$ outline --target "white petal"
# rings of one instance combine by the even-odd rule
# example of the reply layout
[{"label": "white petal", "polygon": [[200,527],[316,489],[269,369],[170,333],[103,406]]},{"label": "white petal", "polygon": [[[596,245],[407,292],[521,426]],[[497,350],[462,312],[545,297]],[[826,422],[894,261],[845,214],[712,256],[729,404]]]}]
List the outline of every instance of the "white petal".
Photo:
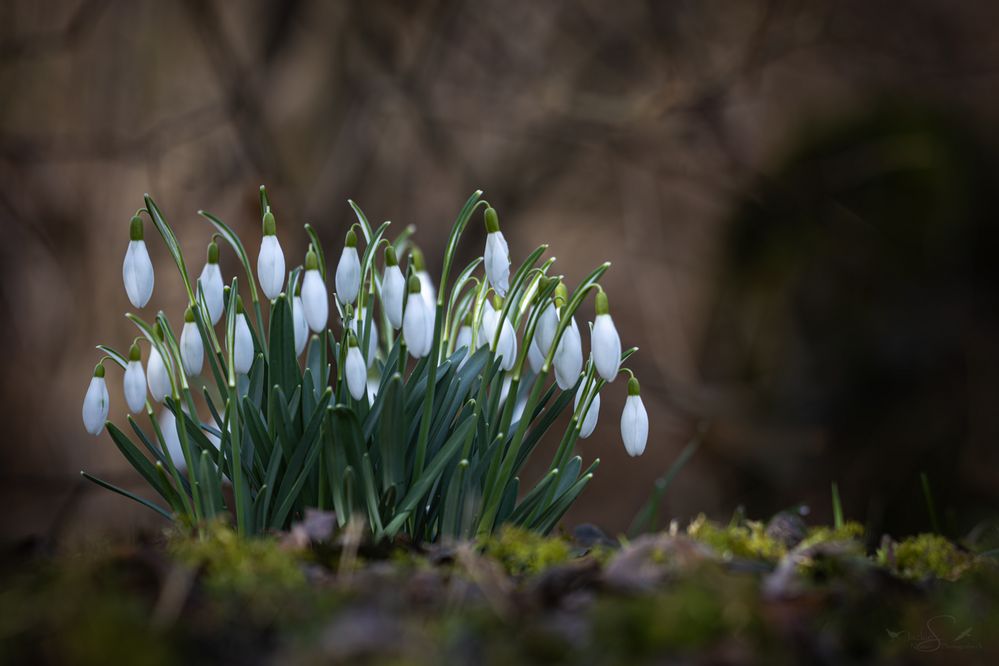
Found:
[{"label": "white petal", "polygon": [[[373,362],[377,353],[378,341],[378,332],[377,323],[373,318],[371,325],[366,363],[370,366]],[[356,319],[351,319],[348,325],[357,337],[359,343],[362,341],[364,330],[366,314],[366,308],[360,308]]]},{"label": "white petal", "polygon": [[305,317],[310,329],[315,332],[321,332],[325,330],[328,318],[329,305],[325,285],[317,269],[306,270],[303,282],[301,296]]},{"label": "white petal", "polygon": [[349,347],[346,358],[345,365],[345,375],[347,386],[352,397],[356,400],[360,400],[366,393],[367,381],[367,371],[365,365],[364,360],[358,347]]},{"label": "white petal", "polygon": [[204,293],[204,298],[207,308],[209,318],[213,326],[217,324],[224,312],[224,284],[220,269],[218,264],[205,263],[199,278],[199,282]]},{"label": "white petal", "polygon": [[161,412],[159,418],[159,426],[166,444],[166,448],[169,453],[171,459],[178,470],[182,472],[186,470],[186,461],[184,457],[179,436],[176,417],[169,409],[165,408]]},{"label": "white petal", "polygon": [[620,338],[612,319],[609,314],[601,314],[596,317],[593,327],[591,337],[592,354],[595,367],[599,375],[608,382],[613,382],[617,375],[620,367],[620,360],[622,351]]},{"label": "white petal", "polygon": [[495,335],[498,315],[489,301],[487,300],[483,306],[477,346],[480,348],[487,345],[491,348]]},{"label": "white petal", "polygon": [[535,374],[539,374],[544,363],[545,358],[539,350],[536,342],[537,336],[535,336],[530,345],[528,352],[528,360],[532,370]]},{"label": "white petal", "polygon": [[489,282],[493,289],[504,297],[509,287],[510,260],[508,246],[501,231],[497,231],[488,234],[484,256],[485,271]]},{"label": "white petal", "polygon": [[582,370],[583,360],[580,333],[574,316],[570,326],[566,328],[559,343],[554,359],[557,383],[562,390],[568,390],[576,383]]},{"label": "white petal", "polygon": [[195,322],[185,322],[181,333],[180,344],[181,358],[185,373],[190,377],[197,376],[201,371],[203,365],[204,355],[203,342]]},{"label": "white petal", "polygon": [[265,235],[262,239],[257,265],[258,278],[262,290],[269,300],[273,300],[281,293],[285,278],[285,260],[282,249],[276,235]]},{"label": "white petal", "polygon": [[641,455],[645,451],[648,435],[648,416],[640,395],[628,396],[622,415],[621,426],[622,439],[626,450],[633,457]]},{"label": "white petal", "polygon": [[406,291],[406,281],[398,265],[386,267],[382,288],[382,301],[384,309],[392,327],[397,330],[402,326],[403,301]]},{"label": "white petal", "polygon": [[356,247],[344,247],[335,275],[335,284],[338,299],[343,303],[353,303],[358,295],[360,284],[360,263]]},{"label": "white petal", "polygon": [[536,337],[538,348],[541,353],[546,355],[551,348],[554,340],[559,322],[559,316],[556,308],[553,303],[549,302],[545,307],[539,319],[536,330]]},{"label": "white petal", "polygon": [[470,326],[466,325],[462,325],[459,329],[458,333],[456,337],[455,346],[456,351],[462,347],[466,347],[470,349],[472,341],[472,330]]},{"label": "white petal", "polygon": [[434,312],[436,308],[436,300],[437,296],[435,287],[431,277],[426,270],[415,272],[421,284],[421,294],[429,311]]},{"label": "white petal", "polygon": [[151,395],[156,402],[162,402],[169,393],[170,395],[171,387],[169,375],[163,359],[157,349],[154,346],[151,350],[146,372],[146,376],[149,389]]},{"label": "white petal", "polygon": [[[600,396],[598,392],[593,398],[588,410],[582,418],[582,424],[580,428],[580,438],[588,438],[592,433],[597,423],[598,419],[600,404]],[[574,409],[579,409],[580,402],[584,397],[584,393],[591,387],[585,383],[581,383],[576,393],[574,401]]]},{"label": "white petal", "polygon": [[147,304],[152,294],[154,283],[154,275],[153,268],[144,240],[134,240],[129,242],[123,264],[123,281],[129,300],[135,308],[142,308]]},{"label": "white petal", "polygon": [[104,377],[91,377],[82,408],[82,417],[87,432],[94,435],[99,435],[103,429],[109,413],[109,398]]},{"label": "white petal", "polygon": [[245,314],[237,314],[236,318],[234,336],[234,361],[235,371],[239,374],[247,374],[252,366],[254,356],[254,352],[252,336],[246,319]]},{"label": "white petal", "polygon": [[132,413],[139,413],[144,407],[146,399],[146,382],[145,373],[140,361],[129,361],[124,374],[123,383],[124,393],[128,407]]},{"label": "white petal", "polygon": [[297,296],[293,299],[292,306],[292,317],[293,321],[296,357],[301,355],[305,348],[309,337],[309,326],[305,315],[303,302],[301,296]]},{"label": "white petal", "polygon": [[421,358],[428,355],[432,341],[428,339],[426,322],[427,316],[426,304],[420,295],[411,293],[408,297],[404,314],[403,329],[403,336],[410,353],[415,358]]},{"label": "white petal", "polygon": [[515,364],[517,352],[517,340],[515,331],[509,319],[507,317],[503,322],[497,349],[497,355],[502,357],[501,367],[505,371],[511,370]]}]

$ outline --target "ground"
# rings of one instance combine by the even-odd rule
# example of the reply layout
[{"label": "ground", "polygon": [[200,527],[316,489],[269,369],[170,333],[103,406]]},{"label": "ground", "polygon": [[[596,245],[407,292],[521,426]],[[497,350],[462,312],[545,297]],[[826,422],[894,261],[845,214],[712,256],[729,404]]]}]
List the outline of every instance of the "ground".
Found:
[{"label": "ground", "polygon": [[71,553],[21,555],[4,566],[0,582],[0,663],[116,664],[229,663],[515,664],[722,663],[908,664],[999,663],[999,573],[990,555],[977,555],[941,536],[925,534],[898,541],[885,537],[877,549],[865,549],[861,526],[807,527],[796,514],[779,514],[767,522],[714,523],[704,518],[631,540],[610,538],[589,525],[549,538],[509,529],[481,542],[449,545],[369,544],[358,525],[337,531],[331,515],[313,512],[287,533],[246,542],[221,522],[194,532],[177,529],[129,544],[102,544]]}]

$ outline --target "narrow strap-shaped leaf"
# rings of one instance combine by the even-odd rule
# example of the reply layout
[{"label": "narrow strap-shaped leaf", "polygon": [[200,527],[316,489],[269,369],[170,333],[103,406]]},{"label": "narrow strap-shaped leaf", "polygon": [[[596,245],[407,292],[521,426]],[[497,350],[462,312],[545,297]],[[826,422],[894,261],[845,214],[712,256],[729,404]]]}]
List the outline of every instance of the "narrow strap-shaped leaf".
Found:
[{"label": "narrow strap-shaped leaf", "polygon": [[178,499],[176,489],[163,483],[161,478],[157,474],[155,467],[135,446],[124,433],[119,430],[113,423],[107,423],[107,429],[115,444],[125,458],[166,501],[171,504]]},{"label": "narrow strap-shaped leaf", "polygon": [[155,511],[167,519],[172,521],[173,517],[168,511],[156,504],[90,474],[81,470],[81,473],[83,477],[101,487],[121,495]]}]

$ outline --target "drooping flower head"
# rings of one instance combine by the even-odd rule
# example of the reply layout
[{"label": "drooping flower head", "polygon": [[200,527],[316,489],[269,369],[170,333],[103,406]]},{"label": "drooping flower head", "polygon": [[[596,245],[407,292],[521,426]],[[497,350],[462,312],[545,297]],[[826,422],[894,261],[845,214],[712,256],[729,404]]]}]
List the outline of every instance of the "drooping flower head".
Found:
[{"label": "drooping flower head", "polygon": [[133,343],[129,351],[129,361],[124,373],[123,382],[124,393],[127,405],[132,413],[139,413],[145,405],[146,399],[146,379],[141,360],[141,352],[137,343]]},{"label": "drooping flower head", "polygon": [[385,267],[381,291],[383,307],[386,315],[393,329],[397,330],[403,325],[403,304],[407,289],[406,280],[398,264],[396,253],[390,244],[384,251]]},{"label": "drooping flower head", "polygon": [[606,295],[602,289],[597,293],[595,307],[596,315],[591,336],[591,345],[593,360],[598,374],[607,382],[613,382],[620,368],[622,348],[620,338],[609,312],[608,300]]},{"label": "drooping flower head", "polygon": [[268,299],[273,300],[281,293],[285,278],[285,258],[281,247],[276,235],[276,224],[275,217],[268,209],[262,217],[263,232],[257,265],[258,278],[262,290]]},{"label": "drooping flower head", "polygon": [[207,260],[198,279],[198,286],[203,295],[208,318],[213,326],[217,324],[224,312],[224,283],[219,266],[219,249],[213,237],[207,248]]},{"label": "drooping flower head", "polygon": [[98,363],[95,369],[84,399],[82,410],[82,417],[87,432],[93,435],[98,435],[102,432],[109,413],[109,398],[105,380],[105,370],[102,363]]},{"label": "drooping flower head", "polygon": [[354,303],[359,293],[361,273],[360,261],[357,250],[357,237],[352,227],[346,234],[345,245],[335,275],[336,294],[341,303]]},{"label": "drooping flower head", "polygon": [[248,374],[252,366],[254,354],[253,338],[247,322],[241,297],[236,296],[236,317],[234,335],[234,368],[236,373],[244,375]]},{"label": "drooping flower head", "polygon": [[640,456],[645,450],[647,441],[649,424],[647,412],[640,396],[640,388],[638,380],[632,376],[628,383],[628,394],[622,415],[621,424],[622,439],[626,450],[631,457]]},{"label": "drooping flower head", "polygon": [[428,334],[427,320],[430,316],[426,302],[421,294],[421,286],[420,281],[415,275],[410,277],[403,323],[403,335],[410,354],[415,358],[422,358],[429,353],[432,342],[432,334]]},{"label": "drooping flower head", "polygon": [[295,341],[295,356],[300,356],[305,349],[308,341],[310,328],[305,314],[305,310],[301,295],[303,282],[299,281],[296,286],[296,292],[292,302],[292,311],[293,329]]},{"label": "drooping flower head", "polygon": [[581,402],[589,399],[589,395],[593,392],[593,396],[588,408],[585,413],[581,414],[579,418],[581,422],[579,437],[583,439],[588,438],[594,430],[598,420],[600,405],[600,397],[599,393],[595,391],[595,383],[591,382],[582,382],[577,390],[574,400],[574,410],[579,410]]},{"label": "drooping flower head", "polygon": [[123,281],[129,300],[135,308],[142,308],[147,304],[151,297],[154,285],[154,275],[153,266],[146,247],[142,219],[138,216],[134,216],[130,223],[130,240],[123,263]]},{"label": "drooping flower head", "polygon": [[[150,394],[156,402],[161,402],[170,394],[172,387],[169,372],[164,360],[155,344],[151,344],[151,349],[146,372],[146,377]],[[160,343],[163,339],[163,331],[158,321],[154,326],[154,334]]]},{"label": "drooping flower head", "polygon": [[325,330],[328,318],[328,297],[324,283],[318,267],[318,259],[315,251],[310,244],[305,261],[305,272],[301,288],[301,297],[304,315],[310,329],[315,332],[319,333]]},{"label": "drooping flower head", "polygon": [[189,307],[185,312],[185,321],[179,341],[182,365],[186,374],[190,377],[199,375],[203,366],[204,356],[203,342],[196,323],[193,309]]},{"label": "drooping flower head", "polygon": [[358,346],[357,336],[352,333],[347,333],[348,343],[348,348],[345,361],[344,373],[349,392],[355,400],[359,400],[365,395],[367,386],[367,368],[363,357]]},{"label": "drooping flower head", "polygon": [[488,207],[484,214],[487,236],[484,257],[485,270],[490,286],[501,296],[505,296],[509,288],[510,260],[508,245],[499,227],[498,215],[493,207]]}]

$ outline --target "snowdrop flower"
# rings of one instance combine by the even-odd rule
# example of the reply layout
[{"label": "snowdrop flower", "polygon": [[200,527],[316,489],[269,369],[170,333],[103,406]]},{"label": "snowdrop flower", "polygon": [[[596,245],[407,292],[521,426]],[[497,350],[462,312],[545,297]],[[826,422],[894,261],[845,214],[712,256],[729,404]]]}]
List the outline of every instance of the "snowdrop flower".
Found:
[{"label": "snowdrop flower", "polygon": [[305,348],[309,337],[309,326],[307,321],[301,296],[302,284],[299,282],[296,289],[296,294],[293,299],[292,304],[292,315],[294,335],[295,351],[296,357],[301,355]]},{"label": "snowdrop flower", "polygon": [[364,359],[357,345],[356,335],[348,334],[348,349],[346,357],[344,370],[346,382],[351,395],[355,400],[359,400],[366,394],[367,384],[367,370]]},{"label": "snowdrop flower", "polygon": [[484,258],[485,271],[490,285],[501,296],[505,296],[509,288],[510,260],[508,245],[499,227],[498,216],[494,208],[490,207],[485,210],[485,223],[487,230],[487,237]]},{"label": "snowdrop flower", "polygon": [[193,309],[189,307],[185,313],[185,323],[182,329],[179,343],[183,368],[186,374],[190,377],[199,375],[203,366],[204,354],[203,342],[196,323]]},{"label": "snowdrop flower", "polygon": [[237,374],[248,374],[253,363],[254,355],[253,339],[247,322],[241,298],[237,296],[235,329],[234,334],[234,368]]},{"label": "snowdrop flower", "polygon": [[360,290],[361,267],[356,247],[358,238],[352,228],[346,235],[345,245],[335,275],[336,294],[341,303],[353,303],[356,299]]},{"label": "snowdrop flower", "polygon": [[[163,359],[156,346],[152,345],[147,366],[146,377],[150,394],[156,402],[162,402],[171,391],[171,382],[168,370]],[[162,339],[158,324],[156,330],[157,335]]]},{"label": "snowdrop flower", "polygon": [[596,315],[591,334],[591,348],[594,364],[599,375],[607,382],[613,382],[619,371],[622,351],[620,338],[615,326],[609,314],[608,300],[606,295],[601,289],[596,296]]},{"label": "snowdrop flower", "polygon": [[[600,404],[600,398],[599,393],[595,393],[586,413],[580,417],[582,422],[579,437],[583,439],[588,438],[592,433],[597,423],[598,419]],[[592,383],[585,382],[580,384],[579,388],[576,393],[574,401],[574,410],[578,410],[580,404],[586,397],[593,387]]]},{"label": "snowdrop flower", "polygon": [[105,371],[103,363],[99,363],[96,367],[84,399],[82,410],[82,417],[87,432],[93,435],[98,435],[102,432],[109,413],[109,397],[105,380]]},{"label": "snowdrop flower", "polygon": [[163,408],[158,419],[166,450],[178,471],[184,472],[187,468],[179,435],[176,416],[167,408]]},{"label": "snowdrop flower", "polygon": [[141,352],[138,344],[133,343],[129,351],[129,361],[124,373],[123,384],[124,393],[127,405],[132,413],[139,413],[144,407],[146,400],[146,379],[141,360]]},{"label": "snowdrop flower", "polygon": [[415,358],[422,358],[429,353],[432,342],[432,335],[428,335],[427,320],[431,317],[426,302],[421,294],[421,288],[420,281],[416,276],[412,276],[409,281],[407,298],[403,323],[403,335],[410,354]]},{"label": "snowdrop flower", "polygon": [[582,370],[583,362],[580,333],[575,318],[571,317],[571,326],[566,328],[558,345],[554,358],[557,385],[563,390],[567,390],[575,385]]},{"label": "snowdrop flower", "polygon": [[[366,361],[367,365],[371,365],[375,358],[377,352],[378,342],[378,334],[377,321],[372,318]],[[358,309],[357,316],[350,319],[347,326],[352,330],[359,340],[363,337],[365,324],[366,308],[363,307]]]},{"label": "snowdrop flower", "polygon": [[135,216],[131,219],[130,228],[130,240],[123,263],[123,281],[129,300],[135,308],[142,308],[147,304],[151,297],[154,285],[154,270],[144,240],[144,233],[142,220],[139,216]]},{"label": "snowdrop flower", "polygon": [[[508,316],[503,321],[498,340],[494,351],[496,356],[500,361],[501,368],[505,371],[509,371],[513,366],[516,359],[517,349],[517,343],[516,334]],[[501,312],[486,300],[480,331],[479,346],[492,345],[501,316]],[[497,301],[497,306],[501,305]]]},{"label": "snowdrop flower", "polygon": [[210,320],[213,326],[217,324],[224,312],[224,284],[219,265],[219,249],[213,238],[208,246],[207,255],[207,261],[197,281],[204,296],[205,305],[207,309],[206,318]]},{"label": "snowdrop flower", "polygon": [[567,291],[563,283],[559,283],[555,291],[554,299],[546,303],[538,321],[535,338],[540,352],[545,356],[550,351],[556,334],[559,322],[558,305],[564,305],[567,301]]},{"label": "snowdrop flower", "polygon": [[455,341],[455,350],[465,347],[468,347],[468,355],[472,354],[472,345],[474,316],[472,304],[465,315],[462,324],[459,328]]},{"label": "snowdrop flower", "polygon": [[646,447],[649,426],[647,412],[641,399],[639,381],[632,376],[628,384],[628,394],[622,415],[621,424],[622,439],[626,450],[631,457],[642,455]]},{"label": "snowdrop flower", "polygon": [[385,249],[385,268],[381,291],[383,307],[393,329],[397,330],[403,325],[403,302],[406,291],[406,281],[399,266],[395,252],[391,245]]},{"label": "snowdrop flower", "polygon": [[281,247],[276,235],[276,222],[273,214],[268,210],[263,217],[263,235],[258,256],[257,269],[259,281],[262,290],[268,299],[273,300],[281,293],[285,278],[285,258]]},{"label": "snowdrop flower", "polygon": [[310,329],[315,332],[322,332],[326,327],[328,316],[328,298],[323,280],[318,269],[318,258],[310,244],[305,263],[305,273],[301,288],[301,297],[304,315]]},{"label": "snowdrop flower", "polygon": [[415,275],[419,279],[421,287],[420,293],[425,302],[428,315],[425,319],[427,331],[427,337],[432,341],[434,333],[436,310],[437,293],[432,279],[425,266],[424,256],[419,248],[414,248],[412,254],[412,261]]}]

